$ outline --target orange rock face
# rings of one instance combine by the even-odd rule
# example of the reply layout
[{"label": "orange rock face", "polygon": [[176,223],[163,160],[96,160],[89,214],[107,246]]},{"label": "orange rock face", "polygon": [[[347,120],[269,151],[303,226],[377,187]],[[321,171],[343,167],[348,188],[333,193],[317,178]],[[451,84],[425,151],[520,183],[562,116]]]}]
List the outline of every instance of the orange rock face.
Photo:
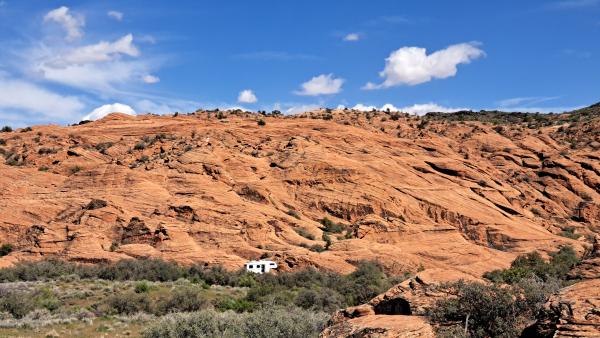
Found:
[{"label": "orange rock face", "polygon": [[[240,269],[246,260],[269,256],[285,270],[309,266],[345,273],[352,271],[357,260],[378,260],[391,272],[417,271],[478,277],[486,271],[508,266],[517,254],[534,250],[551,251],[568,242],[583,251],[585,236],[597,231],[599,219],[600,165],[596,133],[585,143],[579,129],[599,130],[598,117],[586,120],[565,138],[557,125],[532,129],[516,123],[499,128],[479,122],[459,123],[433,119],[423,125],[424,119],[396,114],[322,110],[293,117],[266,117],[239,112],[202,113],[174,116],[132,116],[114,114],[95,122],[70,127],[34,126],[32,131],[1,133],[1,151],[6,161],[0,164],[0,243],[13,243],[15,251],[0,259],[0,266],[8,266],[20,261],[53,256],[80,262],[112,261],[127,258],[156,257],[184,263],[220,264],[231,269]],[[324,253],[309,251],[308,246],[325,243],[322,239],[323,227],[318,221],[324,217],[343,224],[341,233],[330,235],[332,243]],[[577,240],[557,235],[566,230],[581,237]],[[267,123],[263,127],[256,124],[259,117]]]}]

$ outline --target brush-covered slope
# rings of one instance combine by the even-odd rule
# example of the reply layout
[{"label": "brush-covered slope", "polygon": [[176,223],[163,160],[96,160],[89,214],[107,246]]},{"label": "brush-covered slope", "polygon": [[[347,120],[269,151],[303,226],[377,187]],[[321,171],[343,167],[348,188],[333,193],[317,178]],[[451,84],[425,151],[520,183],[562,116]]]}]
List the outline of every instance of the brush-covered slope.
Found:
[{"label": "brush-covered slope", "polygon": [[[14,251],[0,260],[1,267],[23,260],[55,256],[81,262],[95,262],[135,257],[158,257],[183,263],[204,262],[239,269],[246,260],[271,256],[284,270],[308,265],[343,272],[352,271],[357,260],[378,260],[392,272],[427,269],[434,273],[480,276],[483,272],[508,265],[517,254],[534,250],[550,251],[567,242],[581,250],[600,223],[600,120],[596,106],[584,110],[561,115],[510,115],[494,112],[481,113],[431,114],[422,118],[395,113],[321,110],[296,116],[264,116],[237,111],[192,113],[169,116],[113,114],[99,121],[69,127],[41,126],[0,134],[0,151],[7,160],[0,163],[0,243],[13,243]],[[341,224],[342,232],[330,234],[331,246],[322,240],[324,227],[319,221],[324,217]],[[328,249],[320,253],[309,248],[318,244]]]}]

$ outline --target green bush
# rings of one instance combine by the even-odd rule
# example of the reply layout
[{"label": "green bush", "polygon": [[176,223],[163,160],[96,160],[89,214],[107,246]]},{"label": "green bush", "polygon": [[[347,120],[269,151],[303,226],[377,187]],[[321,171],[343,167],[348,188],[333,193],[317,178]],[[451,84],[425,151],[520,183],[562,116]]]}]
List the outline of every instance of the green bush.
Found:
[{"label": "green bush", "polygon": [[302,308],[315,310],[316,311],[324,311],[330,313],[345,306],[344,297],[337,291],[325,287],[325,288],[312,289],[304,288],[299,291],[294,301],[296,305]]},{"label": "green bush", "polygon": [[12,127],[8,126],[4,126],[4,128],[3,126],[1,130],[0,128],[0,132],[11,132],[13,131]]},{"label": "green bush", "polygon": [[147,282],[145,281],[139,281],[141,282],[137,282],[134,287],[134,292],[137,293],[148,293],[150,288]]},{"label": "green bush", "polygon": [[0,257],[6,256],[12,252],[14,248],[12,244],[8,243],[7,243],[0,245]]},{"label": "green bush", "polygon": [[200,292],[201,288],[185,287],[173,290],[168,296],[161,298],[157,303],[155,312],[161,315],[174,312],[188,312],[197,311],[208,308],[211,304],[209,300]]},{"label": "green bush", "polygon": [[323,252],[327,249],[320,244],[314,244],[309,247],[310,252],[311,251],[316,252]]},{"label": "green bush", "polygon": [[326,217],[324,217],[324,218],[320,220],[320,222],[323,226],[323,231],[324,231],[332,233],[339,233],[343,232],[346,228],[346,225],[345,225],[341,223],[335,223]]},{"label": "green bush", "polygon": [[329,315],[324,313],[309,311],[294,307],[280,307],[276,306],[263,308],[255,311],[238,314],[230,311],[220,313],[213,310],[207,310],[193,313],[168,315],[158,322],[146,329],[143,333],[144,338],[157,338],[168,337],[173,338],[196,337],[241,337],[264,338],[280,337],[293,338],[316,337],[326,324]]},{"label": "green bush", "polygon": [[9,313],[14,317],[18,319],[22,318],[36,307],[31,296],[29,293],[20,291],[9,291],[3,288],[0,288],[0,312],[5,312]]},{"label": "green bush", "polygon": [[258,126],[265,126],[266,124],[266,123],[263,119],[259,119],[257,122]]},{"label": "green bush", "polygon": [[564,279],[571,268],[577,264],[579,260],[574,250],[571,246],[562,246],[557,252],[551,253],[549,262],[546,262],[538,252],[533,252],[523,255],[518,256],[511,264],[511,268],[505,269],[495,270],[484,274],[483,277],[494,282],[512,284],[516,283],[525,278],[537,277],[543,280],[556,279]]},{"label": "green bush", "polygon": [[299,220],[301,219],[300,215],[296,212],[298,211],[292,210],[291,209],[287,211],[287,214]]},{"label": "green bush", "polygon": [[125,314],[133,314],[141,312],[151,313],[151,301],[147,293],[137,293],[129,291],[127,292],[115,294],[111,296],[106,299],[105,304],[108,308],[108,313]]},{"label": "green bush", "polygon": [[221,311],[226,311],[231,310],[239,313],[251,311],[256,307],[255,303],[244,299],[240,299],[229,297],[225,297],[220,299],[216,305],[216,308]]},{"label": "green bush", "polygon": [[313,235],[307,231],[303,228],[294,228],[295,231],[301,236],[305,238],[310,240],[314,240],[315,239],[314,235]]},{"label": "green bush", "polygon": [[533,279],[522,279],[520,283],[512,286],[486,285],[481,283],[458,281],[445,286],[454,296],[438,301],[428,314],[432,322],[439,324],[443,327],[453,324],[457,326],[466,327],[470,337],[519,337],[524,328],[531,323],[549,295],[558,289],[558,283],[547,283],[535,278]]}]

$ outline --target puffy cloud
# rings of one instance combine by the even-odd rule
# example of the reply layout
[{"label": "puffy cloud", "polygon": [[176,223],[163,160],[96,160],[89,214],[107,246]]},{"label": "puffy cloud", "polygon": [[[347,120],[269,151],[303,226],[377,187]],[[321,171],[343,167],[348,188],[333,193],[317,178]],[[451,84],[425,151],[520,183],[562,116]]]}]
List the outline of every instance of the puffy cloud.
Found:
[{"label": "puffy cloud", "polygon": [[380,84],[376,84],[369,82],[362,88],[368,90],[384,88],[401,85],[415,85],[427,82],[433,79],[442,79],[455,76],[457,72],[457,66],[460,64],[466,64],[476,59],[485,55],[484,51],[478,48],[476,44],[470,43],[463,43],[450,46],[446,48],[427,55],[425,48],[415,47],[403,47],[391,53],[386,60],[386,64],[384,70],[378,74],[385,80]]},{"label": "puffy cloud", "polygon": [[294,105],[287,108],[284,112],[287,114],[298,114],[302,113],[316,110],[320,108],[320,106],[319,105],[311,104],[308,104],[304,105]]},{"label": "puffy cloud", "polygon": [[469,110],[466,108],[454,108],[441,106],[437,104],[430,102],[431,103],[419,104],[415,104],[411,106],[407,106],[405,107],[399,108],[399,111],[405,112],[410,114],[419,115],[424,115],[430,112],[441,112],[446,113],[458,111],[463,110]]},{"label": "puffy cloud", "polygon": [[84,17],[79,15],[71,15],[68,7],[62,6],[47,13],[44,18],[44,22],[53,21],[61,25],[67,33],[66,40],[72,41],[77,39],[83,36],[83,32],[82,28],[84,27],[85,23]]},{"label": "puffy cloud", "polygon": [[345,36],[344,36],[343,40],[346,41],[352,42],[353,41],[358,41],[360,39],[360,35],[357,33],[350,33]]},{"label": "puffy cloud", "polygon": [[341,78],[334,78],[333,74],[321,74],[321,75],[314,77],[310,80],[306,82],[301,85],[302,89],[298,91],[293,92],[298,95],[314,96],[323,95],[327,95],[339,93],[342,89],[342,86],[345,80]]},{"label": "puffy cloud", "polygon": [[252,90],[247,89],[240,92],[238,98],[238,102],[243,103],[253,103],[257,102],[257,98],[255,94],[254,94]]},{"label": "puffy cloud", "polygon": [[379,108],[373,105],[366,105],[361,103],[357,103],[352,109],[366,112],[374,110],[382,111],[386,111],[389,109],[390,112],[405,112],[411,114],[419,115],[423,115],[429,112],[452,112],[462,110],[467,110],[467,108],[453,108],[441,106],[434,103],[416,104],[399,108],[389,103],[385,104]]},{"label": "puffy cloud", "polygon": [[142,76],[142,81],[148,84],[154,84],[159,82],[160,80],[160,78],[156,76],[149,74]]},{"label": "puffy cloud", "polygon": [[0,108],[8,110],[16,110],[28,113],[33,113],[40,114],[44,117],[55,118],[61,118],[71,116],[79,113],[84,107],[84,103],[76,97],[72,96],[65,96],[55,93],[31,83],[22,80],[6,79],[0,73]]},{"label": "puffy cloud", "polygon": [[394,104],[386,103],[388,104],[384,104],[380,109],[382,111],[384,111],[397,112],[401,110],[393,105]]},{"label": "puffy cloud", "polygon": [[129,105],[118,103],[111,104],[106,104],[99,107],[95,109],[91,112],[83,117],[82,120],[95,120],[100,119],[111,113],[116,113],[114,112],[122,113],[130,115],[135,115],[135,111]]},{"label": "puffy cloud", "polygon": [[113,10],[109,11],[108,10],[107,14],[109,17],[114,19],[118,21],[122,21],[124,14],[121,12]]},{"label": "puffy cloud", "polygon": [[375,109],[378,109],[374,106],[368,105],[361,104],[363,103],[359,103],[352,107],[352,109],[362,111],[371,111]]}]

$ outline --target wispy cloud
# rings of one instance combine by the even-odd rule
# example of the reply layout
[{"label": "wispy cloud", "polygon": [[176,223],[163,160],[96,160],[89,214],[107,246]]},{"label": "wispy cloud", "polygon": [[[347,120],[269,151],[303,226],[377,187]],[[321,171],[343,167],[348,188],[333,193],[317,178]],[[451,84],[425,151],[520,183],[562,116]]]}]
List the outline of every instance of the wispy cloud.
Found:
[{"label": "wispy cloud", "polygon": [[562,49],[562,54],[566,56],[578,58],[583,59],[588,59],[592,57],[592,53],[588,51],[582,50],[568,49],[564,49],[563,51]]},{"label": "wispy cloud", "polygon": [[515,107],[519,106],[524,107],[540,104],[541,103],[559,99],[561,96],[552,96],[542,97],[536,96],[538,97],[519,97],[504,99],[497,102],[500,107],[506,108]]},{"label": "wispy cloud", "polygon": [[68,7],[62,6],[47,13],[44,18],[44,22],[55,22],[61,25],[67,33],[66,40],[72,41],[82,37],[83,35],[83,28],[85,25],[85,18],[81,15],[73,15]]},{"label": "wispy cloud", "polygon": [[275,61],[279,61],[302,60],[315,60],[319,58],[315,55],[298,53],[293,53],[282,51],[255,51],[251,52],[236,54],[231,57],[237,59],[256,60]]},{"label": "wispy cloud", "polygon": [[405,16],[399,15],[383,15],[385,16],[380,16],[376,18],[368,20],[364,22],[364,25],[369,26],[387,25],[406,24],[412,23],[412,21]]},{"label": "wispy cloud", "polygon": [[118,21],[122,21],[124,14],[121,12],[113,10],[109,11],[108,10],[107,14],[109,17]]}]

